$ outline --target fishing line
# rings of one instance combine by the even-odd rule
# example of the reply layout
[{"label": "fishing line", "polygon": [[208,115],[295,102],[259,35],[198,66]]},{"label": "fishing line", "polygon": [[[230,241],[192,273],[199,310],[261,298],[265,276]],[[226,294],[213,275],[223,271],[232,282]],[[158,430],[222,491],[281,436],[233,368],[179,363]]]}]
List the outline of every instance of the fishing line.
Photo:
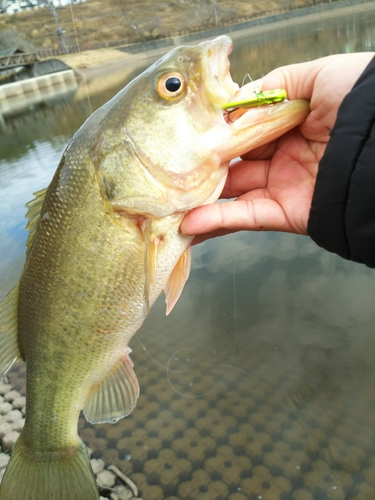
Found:
[{"label": "fishing line", "polygon": [[249,80],[249,83],[253,82],[253,79],[252,79],[250,74],[248,72],[243,78],[241,86],[242,87],[244,86],[247,79]]},{"label": "fishing line", "polygon": [[[147,354],[155,363],[155,364],[161,368],[166,371],[168,370],[169,362],[168,362],[167,366],[162,365],[161,363],[157,361],[157,359],[153,357],[139,338],[139,336],[136,336],[137,339],[142,348]],[[184,373],[190,371],[190,367],[188,370],[169,370],[175,373]],[[175,352],[172,356],[173,357],[180,351],[184,349],[188,349],[189,348],[184,348]]]},{"label": "fishing line", "polygon": [[[70,8],[72,23],[77,46],[79,54],[82,54],[82,51],[81,51],[75,26],[73,9],[71,1],[69,5]],[[87,98],[89,108],[90,112],[90,116],[92,114],[92,110],[90,98],[89,94],[88,89],[85,72],[84,68],[82,65],[81,72],[84,82]]]},{"label": "fishing line", "polygon": [[229,373],[230,368],[232,367],[236,348],[237,334],[237,303],[236,280],[236,255],[234,252],[233,269],[233,287],[234,295],[233,293],[234,307],[234,336],[232,352],[230,360],[229,366],[225,373],[221,379],[214,387],[203,393],[196,395],[190,395],[183,393],[177,389],[173,384],[170,379],[169,373],[174,371],[169,368],[169,367],[175,355],[182,351],[192,349],[186,348],[182,348],[175,352],[170,358],[167,365],[167,376],[168,382],[172,389],[178,394],[186,398],[195,399],[203,397],[213,392],[224,382],[227,377]]},{"label": "fishing line", "polygon": [[[231,118],[230,114],[240,109],[237,107],[233,107],[235,108],[230,108],[225,110],[224,113],[224,118],[228,121],[226,122],[234,123],[234,122]],[[245,86],[246,80],[248,79],[250,83],[255,82],[254,81],[249,73],[246,73],[243,79],[241,84],[241,88]],[[259,93],[262,91],[257,87],[255,87],[254,90],[255,93]]]},{"label": "fishing line", "polygon": [[140,339],[138,334],[136,337],[141,347],[155,364],[166,371],[167,379],[170,386],[174,392],[184,397],[194,399],[203,397],[209,394],[218,388],[226,379],[233,364],[236,347],[237,337],[237,302],[236,279],[236,254],[234,254],[233,267],[233,287],[234,309],[234,337],[232,350],[229,367],[219,382],[211,389],[201,394],[195,395],[188,395],[183,393],[176,388],[170,378],[170,373],[175,373],[177,374],[186,373],[194,369],[192,367],[186,370],[175,370],[170,368],[171,363],[181,351],[192,351],[192,349],[187,347],[180,348],[172,354],[168,361],[167,366],[165,366],[159,362],[156,358],[154,358]]}]

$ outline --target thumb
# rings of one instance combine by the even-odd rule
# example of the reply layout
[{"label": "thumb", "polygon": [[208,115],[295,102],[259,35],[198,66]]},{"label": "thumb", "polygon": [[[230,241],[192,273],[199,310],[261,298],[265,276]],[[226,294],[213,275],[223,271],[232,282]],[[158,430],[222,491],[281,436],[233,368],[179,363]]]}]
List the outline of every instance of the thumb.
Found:
[{"label": "thumb", "polygon": [[262,79],[263,84],[262,87],[263,90],[271,90],[277,88],[282,88],[286,90],[288,99],[291,100],[302,99],[311,100],[312,95],[316,78],[322,66],[322,60],[317,60],[304,63],[295,64],[278,68],[265,75]]}]

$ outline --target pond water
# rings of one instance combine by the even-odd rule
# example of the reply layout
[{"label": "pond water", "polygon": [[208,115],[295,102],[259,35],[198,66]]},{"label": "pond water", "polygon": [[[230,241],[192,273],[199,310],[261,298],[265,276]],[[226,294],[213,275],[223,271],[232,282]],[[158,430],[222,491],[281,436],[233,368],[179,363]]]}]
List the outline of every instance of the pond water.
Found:
[{"label": "pond water", "polygon": [[[272,233],[239,233],[194,247],[192,272],[181,298],[170,316],[166,318],[162,299],[155,304],[144,326],[131,343],[135,368],[141,387],[141,396],[133,414],[115,424],[91,426],[81,419],[79,424],[81,436],[94,451],[94,456],[117,465],[137,483],[144,500],[289,500],[373,500],[375,496],[375,276],[373,270],[341,259],[320,249],[306,237]],[[47,185],[68,141],[91,111],[82,85],[77,91],[3,119],[0,143],[0,298],[17,281],[23,263],[25,234],[24,205],[35,191]],[[305,22],[300,18],[288,26],[256,33],[234,34],[235,46],[232,58],[232,76],[240,83],[247,72],[255,79],[278,65],[307,60],[332,53],[372,50],[375,38],[375,9],[367,12]],[[108,76],[102,91],[90,93],[90,108],[96,109],[116,93],[134,74],[125,69]],[[24,366],[17,364],[9,377],[19,387],[24,387]],[[101,76],[96,82],[99,89],[103,81]]]}]

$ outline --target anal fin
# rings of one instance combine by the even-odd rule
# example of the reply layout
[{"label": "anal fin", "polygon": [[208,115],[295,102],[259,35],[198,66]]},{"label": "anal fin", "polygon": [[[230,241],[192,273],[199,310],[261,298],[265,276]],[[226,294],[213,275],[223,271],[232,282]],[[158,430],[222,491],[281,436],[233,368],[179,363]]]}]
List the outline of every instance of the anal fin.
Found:
[{"label": "anal fin", "polygon": [[167,315],[171,312],[177,301],[180,296],[186,282],[189,276],[191,264],[191,248],[189,245],[180,257],[175,266],[169,278],[166,286],[164,290],[166,297],[166,313]]},{"label": "anal fin", "polygon": [[98,385],[92,387],[84,408],[84,412],[86,419],[92,424],[108,422],[115,423],[121,418],[131,413],[135,406],[139,395],[139,386],[138,381],[133,369],[133,363],[129,356],[131,350],[129,347],[127,353],[119,359],[113,369],[105,379]]},{"label": "anal fin", "polygon": [[17,359],[21,356],[18,343],[18,324],[17,320],[18,298],[18,285],[16,285],[8,294],[0,304],[0,379],[4,377],[7,372]]}]

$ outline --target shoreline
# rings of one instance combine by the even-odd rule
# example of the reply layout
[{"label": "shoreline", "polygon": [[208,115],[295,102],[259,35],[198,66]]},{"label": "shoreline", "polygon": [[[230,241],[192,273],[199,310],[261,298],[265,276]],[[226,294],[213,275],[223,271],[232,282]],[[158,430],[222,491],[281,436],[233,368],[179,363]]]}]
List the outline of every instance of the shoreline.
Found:
[{"label": "shoreline", "polygon": [[[363,0],[363,2],[350,5],[349,0],[342,1],[299,9],[282,14],[262,18],[249,22],[226,26],[211,30],[144,43],[139,45],[141,50],[137,53],[126,52],[126,47],[106,49],[106,48],[93,50],[72,54],[68,54],[57,57],[67,64],[86,80],[90,80],[107,72],[122,70],[129,66],[134,67],[145,65],[157,59],[173,48],[183,44],[190,45],[227,33],[233,39],[239,38],[245,35],[251,37],[291,26],[297,21],[301,24],[306,24],[311,22],[371,11],[375,10],[375,3],[370,0]],[[166,46],[166,40],[172,42]]]}]

